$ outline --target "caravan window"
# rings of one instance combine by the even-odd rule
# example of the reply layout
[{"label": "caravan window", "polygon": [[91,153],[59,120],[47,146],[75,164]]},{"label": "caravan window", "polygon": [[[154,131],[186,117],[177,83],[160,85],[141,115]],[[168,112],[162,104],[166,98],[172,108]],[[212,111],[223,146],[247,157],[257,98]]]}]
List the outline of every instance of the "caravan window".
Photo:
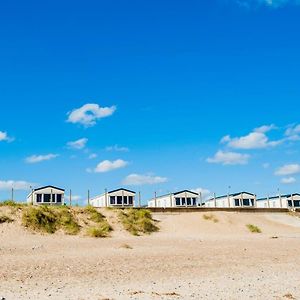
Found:
[{"label": "caravan window", "polygon": [[240,206],[239,199],[234,199],[235,205],[236,206]]},{"label": "caravan window", "polygon": [[51,194],[44,194],[44,202],[49,203],[51,198]]},{"label": "caravan window", "polygon": [[117,203],[118,205],[122,205],[122,196],[117,196]]},{"label": "caravan window", "polygon": [[36,197],[36,201],[38,202],[42,202],[42,194],[37,194]]},{"label": "caravan window", "polygon": [[176,204],[176,206],[180,206],[180,198],[175,198]]},{"label": "caravan window", "polygon": [[182,205],[185,205],[186,203],[185,198],[181,198],[182,200]]},{"label": "caravan window", "polygon": [[57,203],[61,203],[62,201],[62,195],[61,194],[57,194],[56,197],[56,201]]},{"label": "caravan window", "polygon": [[196,206],[196,198],[192,198],[193,202],[193,206]]},{"label": "caravan window", "polygon": [[190,207],[191,203],[191,198],[187,198],[187,205],[189,205]]},{"label": "caravan window", "polygon": [[127,196],[124,196],[124,204],[127,204]]},{"label": "caravan window", "polygon": [[129,205],[133,205],[133,196],[129,196]]},{"label": "caravan window", "polygon": [[115,196],[110,196],[110,204],[114,205],[115,203]]}]

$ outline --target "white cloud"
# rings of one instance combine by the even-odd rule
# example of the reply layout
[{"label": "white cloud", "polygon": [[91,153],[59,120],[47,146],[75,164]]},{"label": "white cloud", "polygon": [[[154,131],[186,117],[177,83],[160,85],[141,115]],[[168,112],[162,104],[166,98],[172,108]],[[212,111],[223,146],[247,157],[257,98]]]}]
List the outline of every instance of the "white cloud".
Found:
[{"label": "white cloud", "polygon": [[210,190],[203,188],[199,187],[199,188],[192,189],[192,191],[197,193],[199,194],[201,193],[203,201],[204,200],[209,199],[211,195],[212,194]]},{"label": "white cloud", "polygon": [[288,140],[293,141],[299,141],[300,139],[300,124],[297,125],[289,126],[287,130],[285,131],[285,135],[286,135]]},{"label": "white cloud", "polygon": [[107,117],[112,115],[116,110],[116,106],[106,107],[101,107],[97,104],[86,104],[81,107],[76,109],[75,109],[69,113],[68,112],[68,117],[67,122],[74,123],[78,123],[83,125],[87,127],[94,126],[99,119]]},{"label": "white cloud", "polygon": [[[98,173],[102,173],[111,171],[117,169],[126,167],[128,164],[128,162],[121,159],[118,159],[114,161],[105,160],[99,163],[93,171],[93,172]],[[86,170],[89,172],[92,170],[88,169]]]},{"label": "white cloud", "polygon": [[11,142],[15,139],[13,138],[8,136],[7,132],[0,131],[0,142],[2,141]]},{"label": "white cloud", "polygon": [[106,151],[110,151],[123,152],[128,152],[129,150],[129,148],[125,147],[121,147],[117,145],[113,145],[115,146],[110,146],[106,147]]},{"label": "white cloud", "polygon": [[277,146],[283,142],[283,140],[274,141],[270,141],[266,134],[268,132],[271,130],[277,128],[273,125],[265,125],[255,129],[247,135],[246,136],[231,138],[230,134],[225,136],[221,139],[221,143],[225,143],[228,146],[232,148],[239,149],[260,149],[264,148]]},{"label": "white cloud", "polygon": [[220,163],[224,165],[238,165],[238,164],[242,165],[247,164],[250,157],[249,155],[235,152],[226,152],[219,150],[212,158],[208,158],[207,161],[209,163]]},{"label": "white cloud", "polygon": [[97,158],[98,155],[95,153],[91,153],[88,157],[89,159],[93,159]]},{"label": "white cloud", "polygon": [[[77,201],[82,199],[83,198],[79,195],[73,195],[71,196],[72,200],[73,201]],[[70,195],[65,195],[65,198],[68,202],[70,199]]]},{"label": "white cloud", "polygon": [[290,175],[300,173],[300,165],[298,164],[287,164],[279,168],[275,171],[275,175],[282,176]]},{"label": "white cloud", "polygon": [[264,169],[268,169],[270,167],[270,163],[263,163],[262,166]]},{"label": "white cloud", "polygon": [[44,161],[50,160],[55,158],[59,156],[58,154],[48,154],[46,155],[34,155],[30,156],[25,159],[26,162],[31,164],[34,163],[38,163]]},{"label": "white cloud", "polygon": [[281,7],[287,5],[299,5],[300,3],[300,1],[298,0],[236,0],[236,2],[242,6],[249,8],[255,6],[253,7],[260,5],[264,5],[272,8],[276,8]]},{"label": "white cloud", "polygon": [[29,187],[34,185],[35,184],[25,181],[13,181],[15,180],[1,181],[0,179],[0,190],[11,190],[9,189],[14,188],[16,190],[28,190],[31,188]]},{"label": "white cloud", "polygon": [[67,146],[72,149],[77,149],[79,150],[85,148],[86,144],[87,144],[88,140],[87,138],[82,138],[75,141],[72,141],[67,143]]},{"label": "white cloud", "polygon": [[293,177],[285,177],[281,179],[281,183],[286,184],[291,184],[296,182],[296,179]]},{"label": "white cloud", "polygon": [[154,176],[150,175],[132,174],[130,174],[123,180],[122,184],[127,185],[149,185],[167,182],[168,179],[165,177]]}]

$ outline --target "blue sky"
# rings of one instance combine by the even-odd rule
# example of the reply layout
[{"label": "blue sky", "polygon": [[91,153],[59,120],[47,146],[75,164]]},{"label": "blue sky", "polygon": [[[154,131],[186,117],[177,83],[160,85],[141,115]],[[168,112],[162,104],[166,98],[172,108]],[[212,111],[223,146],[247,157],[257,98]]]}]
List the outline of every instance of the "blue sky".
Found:
[{"label": "blue sky", "polygon": [[8,198],[13,184],[17,200],[24,200],[30,185],[37,186],[51,184],[72,190],[80,203],[84,203],[88,188],[93,196],[102,193],[105,188],[112,189],[122,186],[142,192],[143,200],[147,200],[154,192],[163,193],[187,188],[201,190],[206,195],[213,192],[224,195],[230,185],[232,192],[246,190],[263,196],[276,193],[278,188],[283,192],[299,192],[300,168],[299,150],[300,140],[299,111],[300,89],[299,79],[300,61],[300,5],[298,1],[271,0],[147,1],[12,1],[0,4],[0,199]]}]

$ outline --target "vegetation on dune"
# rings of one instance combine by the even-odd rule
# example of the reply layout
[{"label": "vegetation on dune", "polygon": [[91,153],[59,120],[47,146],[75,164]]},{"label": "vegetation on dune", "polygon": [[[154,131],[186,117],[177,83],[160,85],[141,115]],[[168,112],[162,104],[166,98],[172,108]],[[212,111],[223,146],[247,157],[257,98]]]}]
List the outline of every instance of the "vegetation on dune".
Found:
[{"label": "vegetation on dune", "polygon": [[258,227],[252,224],[247,224],[246,226],[249,230],[250,232],[255,233],[261,233],[261,229]]},{"label": "vegetation on dune", "polygon": [[203,217],[204,220],[210,220],[214,222],[215,223],[219,222],[219,220],[212,214],[206,215],[208,214],[204,214]]},{"label": "vegetation on dune", "polygon": [[53,233],[60,229],[64,230],[65,233],[74,235],[80,231],[80,227],[72,214],[71,210],[66,207],[57,207],[43,206],[35,207],[31,206],[33,207],[29,207],[23,211],[22,220],[22,224],[26,227],[35,230],[44,232],[52,234]]},{"label": "vegetation on dune", "polygon": [[105,217],[98,210],[91,206],[86,206],[88,207],[84,208],[84,212],[88,215],[89,220],[96,224],[87,228],[87,235],[93,237],[105,237],[109,236],[110,231],[112,231],[112,227],[109,224]]},{"label": "vegetation on dune", "polygon": [[14,222],[12,221],[14,220],[9,217],[5,215],[0,215],[0,224],[5,223],[9,223]]},{"label": "vegetation on dune", "polygon": [[159,230],[159,229],[156,225],[154,220],[153,219],[150,211],[145,209],[127,209],[119,212],[119,217],[125,229],[132,234],[137,236],[141,234],[142,233],[146,234],[150,234]]},{"label": "vegetation on dune", "polygon": [[6,200],[2,202],[0,202],[0,206],[7,206],[16,208],[20,208],[25,206],[28,204],[24,203],[19,203],[12,200]]}]

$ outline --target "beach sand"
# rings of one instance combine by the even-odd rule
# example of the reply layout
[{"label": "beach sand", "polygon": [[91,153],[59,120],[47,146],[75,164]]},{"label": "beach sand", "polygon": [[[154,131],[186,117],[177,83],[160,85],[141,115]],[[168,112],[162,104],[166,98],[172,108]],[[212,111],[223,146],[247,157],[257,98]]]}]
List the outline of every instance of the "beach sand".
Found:
[{"label": "beach sand", "polygon": [[[212,213],[218,222],[203,219],[204,212],[153,214],[159,222],[160,231],[151,235],[135,237],[126,232],[118,222],[112,211],[104,210],[110,222],[115,229],[110,238],[99,239],[82,236],[69,236],[59,233],[52,235],[35,234],[23,228],[17,222],[0,224],[0,296],[8,300],[23,299],[145,299],[300,299],[300,218],[286,214],[218,212]],[[261,229],[263,233],[252,233],[247,229],[246,224],[253,224]]]}]

